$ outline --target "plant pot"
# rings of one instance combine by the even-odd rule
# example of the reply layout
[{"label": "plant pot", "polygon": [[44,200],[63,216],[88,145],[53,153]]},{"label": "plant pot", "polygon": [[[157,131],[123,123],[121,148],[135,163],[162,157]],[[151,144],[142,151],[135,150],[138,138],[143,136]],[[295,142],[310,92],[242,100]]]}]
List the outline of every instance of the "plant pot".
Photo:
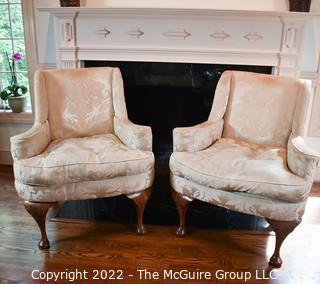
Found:
[{"label": "plant pot", "polygon": [[289,9],[290,11],[299,12],[310,12],[311,0],[289,0]]},{"label": "plant pot", "polygon": [[60,6],[63,7],[80,7],[80,0],[60,0]]},{"label": "plant pot", "polygon": [[20,96],[9,96],[8,101],[10,107],[13,113],[18,113],[23,112],[26,110],[27,100],[27,95],[24,95]]}]

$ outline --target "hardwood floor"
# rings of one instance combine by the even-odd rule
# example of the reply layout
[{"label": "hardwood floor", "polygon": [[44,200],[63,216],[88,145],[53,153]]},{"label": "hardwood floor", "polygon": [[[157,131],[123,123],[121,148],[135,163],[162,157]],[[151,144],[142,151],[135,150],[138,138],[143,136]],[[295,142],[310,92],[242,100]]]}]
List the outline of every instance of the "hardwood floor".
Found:
[{"label": "hardwood floor", "polygon": [[[245,283],[245,281],[219,280],[220,272],[216,276],[216,271],[222,270],[226,272],[250,272],[253,276],[246,283],[292,283],[303,284],[320,283],[320,185],[315,185],[304,216],[302,224],[287,238],[282,248],[282,254],[284,262],[283,267],[274,271],[271,276],[277,276],[276,280],[257,280],[255,274],[258,269],[258,276],[269,276],[267,264],[269,258],[272,253],[275,240],[274,233],[233,230],[209,230],[189,228],[186,237],[182,239],[175,236],[175,227],[146,226],[148,233],[144,236],[135,235],[135,226],[70,220],[72,221],[50,220],[47,225],[51,248],[47,251],[42,251],[37,248],[37,243],[40,235],[36,223],[26,212],[13,189],[13,183],[12,172],[0,168],[0,283]],[[145,269],[149,271],[162,273],[164,269],[178,271],[185,269],[192,271],[212,272],[212,281],[198,280],[160,280],[149,280],[139,281],[138,269]],[[88,271],[89,280],[79,280],[72,282],[65,280],[54,281],[32,280],[31,274],[33,270],[49,272],[71,272],[76,270],[80,271],[84,270]],[[123,270],[124,280],[92,280],[94,269],[99,270]]]}]

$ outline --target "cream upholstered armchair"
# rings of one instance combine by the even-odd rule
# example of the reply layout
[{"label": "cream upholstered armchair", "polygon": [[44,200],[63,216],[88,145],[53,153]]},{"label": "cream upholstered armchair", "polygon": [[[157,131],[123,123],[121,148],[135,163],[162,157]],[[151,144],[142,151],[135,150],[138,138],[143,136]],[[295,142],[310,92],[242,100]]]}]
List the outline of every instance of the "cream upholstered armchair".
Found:
[{"label": "cream upholstered armchair", "polygon": [[154,157],[152,151],[152,135],[150,127],[136,125],[128,120],[125,102],[122,77],[119,68],[84,68],[71,70],[38,71],[35,75],[35,123],[30,130],[22,134],[11,138],[11,147],[14,164],[15,186],[19,195],[24,201],[25,208],[35,219],[41,231],[41,239],[39,243],[39,249],[50,248],[45,227],[45,220],[48,209],[57,203],[69,200],[77,200],[92,199],[122,195],[126,195],[134,201],[137,209],[137,232],[142,235],[145,231],[143,224],[143,216],[144,208],[149,197],[154,175]]},{"label": "cream upholstered armchair", "polygon": [[311,99],[311,95],[309,83],[288,78],[244,72],[234,72],[228,71],[223,73],[218,83],[211,112],[208,121],[193,127],[179,128],[174,129],[173,136],[174,152],[171,157],[170,162],[172,194],[177,206],[180,217],[180,226],[176,234],[182,237],[185,233],[185,216],[188,205],[192,200],[196,199],[236,211],[263,217],[268,221],[276,234],[276,245],[274,253],[269,262],[270,266],[281,267],[280,248],[282,243],[288,234],[300,223],[312,185],[319,156],[304,144],[307,124],[306,122]]}]

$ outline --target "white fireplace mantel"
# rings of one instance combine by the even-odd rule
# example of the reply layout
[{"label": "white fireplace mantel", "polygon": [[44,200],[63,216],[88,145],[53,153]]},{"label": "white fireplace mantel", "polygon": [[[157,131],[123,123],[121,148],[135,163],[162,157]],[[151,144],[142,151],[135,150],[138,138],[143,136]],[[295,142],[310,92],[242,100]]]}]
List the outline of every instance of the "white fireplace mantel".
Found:
[{"label": "white fireplace mantel", "polygon": [[48,12],[54,16],[57,58],[57,65],[61,68],[73,68],[80,67],[83,60],[147,61],[158,62],[178,62],[274,66],[274,74],[300,77],[299,58],[305,23],[313,17],[319,16],[319,14],[266,11],[251,11],[200,9],[142,8],[78,8],[38,8],[39,11]]}]

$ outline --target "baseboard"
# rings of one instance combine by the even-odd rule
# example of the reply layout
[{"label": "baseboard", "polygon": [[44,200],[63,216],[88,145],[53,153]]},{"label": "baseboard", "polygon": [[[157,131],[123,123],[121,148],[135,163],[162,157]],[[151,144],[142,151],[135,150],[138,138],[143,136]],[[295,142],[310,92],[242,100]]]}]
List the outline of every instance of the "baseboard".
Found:
[{"label": "baseboard", "polygon": [[10,150],[4,150],[0,149],[0,165],[12,165],[13,163],[13,161]]}]

